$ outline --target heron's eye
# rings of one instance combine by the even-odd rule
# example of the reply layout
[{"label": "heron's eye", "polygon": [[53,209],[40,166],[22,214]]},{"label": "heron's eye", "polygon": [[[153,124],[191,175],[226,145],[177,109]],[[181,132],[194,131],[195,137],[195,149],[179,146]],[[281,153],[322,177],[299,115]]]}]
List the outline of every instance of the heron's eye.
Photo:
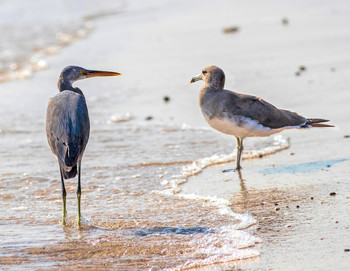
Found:
[{"label": "heron's eye", "polygon": [[208,72],[204,70],[203,69],[202,73],[205,74]]},{"label": "heron's eye", "polygon": [[87,75],[87,71],[83,70],[80,72],[81,77],[82,76],[86,76]]}]

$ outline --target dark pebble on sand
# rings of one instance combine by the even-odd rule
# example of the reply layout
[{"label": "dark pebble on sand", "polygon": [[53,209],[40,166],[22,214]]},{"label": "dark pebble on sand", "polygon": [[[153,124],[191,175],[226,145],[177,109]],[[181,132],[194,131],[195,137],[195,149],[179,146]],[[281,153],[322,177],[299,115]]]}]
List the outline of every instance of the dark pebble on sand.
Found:
[{"label": "dark pebble on sand", "polygon": [[350,252],[350,249],[344,249],[344,252]]},{"label": "dark pebble on sand", "polygon": [[344,138],[350,138],[350,135],[344,135]]},{"label": "dark pebble on sand", "polygon": [[153,116],[148,116],[144,119],[148,121],[153,119]]},{"label": "dark pebble on sand", "polygon": [[282,24],[284,25],[288,25],[289,23],[289,19],[285,17],[283,18],[282,19]]},{"label": "dark pebble on sand", "polygon": [[170,97],[168,96],[164,96],[163,99],[164,102],[167,103],[170,101]]},{"label": "dark pebble on sand", "polygon": [[292,156],[296,154],[293,152],[290,153],[291,157]]},{"label": "dark pebble on sand", "polygon": [[259,158],[262,158],[263,156],[263,154],[259,154]]},{"label": "dark pebble on sand", "polygon": [[275,211],[279,211],[281,209],[279,207],[275,207]]},{"label": "dark pebble on sand", "polygon": [[310,197],[311,200],[315,199],[313,198],[315,197]]},{"label": "dark pebble on sand", "polygon": [[277,206],[280,204],[276,203],[273,205]]},{"label": "dark pebble on sand", "polygon": [[239,27],[235,26],[231,27],[229,27],[223,28],[222,32],[226,34],[230,33],[234,33],[239,31]]},{"label": "dark pebble on sand", "polygon": [[295,72],[295,76],[300,76],[300,72]]},{"label": "dark pebble on sand", "polygon": [[296,208],[300,208],[299,204],[298,206],[297,204]]},{"label": "dark pebble on sand", "polygon": [[328,195],[332,196],[336,196],[336,192],[332,192]]},{"label": "dark pebble on sand", "polygon": [[306,67],[302,65],[300,67],[299,65],[299,70],[302,71],[306,71]]}]

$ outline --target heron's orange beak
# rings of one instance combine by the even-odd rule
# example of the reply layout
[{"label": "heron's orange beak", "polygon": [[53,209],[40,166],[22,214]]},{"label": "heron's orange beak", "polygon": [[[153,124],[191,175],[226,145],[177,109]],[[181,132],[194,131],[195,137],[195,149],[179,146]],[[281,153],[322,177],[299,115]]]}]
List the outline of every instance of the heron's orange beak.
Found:
[{"label": "heron's orange beak", "polygon": [[86,78],[98,77],[103,76],[117,76],[121,75],[121,73],[106,71],[87,70]]}]

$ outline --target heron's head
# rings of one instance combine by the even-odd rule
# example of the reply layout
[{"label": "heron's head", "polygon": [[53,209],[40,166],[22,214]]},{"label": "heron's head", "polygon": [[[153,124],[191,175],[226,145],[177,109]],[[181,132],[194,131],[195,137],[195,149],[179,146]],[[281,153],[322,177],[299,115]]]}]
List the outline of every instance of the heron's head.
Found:
[{"label": "heron's head", "polygon": [[62,71],[59,80],[60,82],[60,80],[72,83],[78,80],[94,77],[103,76],[117,76],[122,74],[115,72],[104,71],[92,70],[85,69],[81,67],[77,66],[66,66]]},{"label": "heron's head", "polygon": [[190,83],[193,83],[197,81],[202,80],[206,83],[205,84],[216,89],[222,89],[224,88],[225,80],[225,75],[223,71],[223,70],[216,66],[211,65],[213,66],[208,66],[204,68],[200,74],[196,76],[191,79]]}]

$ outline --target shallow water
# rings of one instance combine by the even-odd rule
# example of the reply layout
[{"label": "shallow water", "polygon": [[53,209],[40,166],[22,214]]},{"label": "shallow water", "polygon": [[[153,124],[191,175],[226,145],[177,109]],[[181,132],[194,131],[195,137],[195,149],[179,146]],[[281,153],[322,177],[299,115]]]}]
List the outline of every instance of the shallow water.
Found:
[{"label": "shallow water", "polygon": [[94,20],[100,17],[113,15],[123,10],[123,1],[104,1],[103,5],[97,6],[94,1],[75,1],[73,5],[70,1],[63,1],[55,0],[50,2],[37,0],[21,1],[0,0],[0,30],[2,36],[0,40],[0,82],[31,77],[34,71],[45,69],[49,66],[47,59],[49,55],[57,54],[66,46],[77,40],[84,38],[94,29]]},{"label": "shallow water", "polygon": [[[80,231],[75,230],[76,203],[75,194],[76,180],[66,180],[68,219],[68,225],[63,228],[59,225],[61,216],[61,192],[57,162],[48,155],[49,149],[42,130],[36,129],[43,124],[31,125],[33,129],[16,130],[1,130],[1,141],[3,168],[1,175],[1,233],[7,237],[0,241],[1,251],[1,263],[14,267],[18,264],[32,268],[38,266],[46,268],[59,265],[75,265],[67,259],[48,261],[52,254],[70,251],[72,246],[78,246],[76,258],[90,250],[105,251],[119,244],[117,249],[109,257],[104,251],[91,265],[103,265],[102,258],[114,258],[112,266],[131,268],[155,265],[162,267],[173,267],[177,265],[197,266],[231,261],[237,259],[255,257],[259,255],[257,250],[241,250],[253,246],[261,240],[242,230],[250,227],[257,222],[251,217],[233,213],[229,207],[230,203],[218,198],[208,199],[197,196],[176,195],[163,183],[177,178],[184,167],[189,166],[198,157],[210,156],[213,152],[225,153],[224,147],[210,129],[194,129],[135,121],[117,123],[106,121],[95,126],[83,161],[82,172],[82,208],[85,223]],[[116,255],[125,255],[120,259],[121,263],[114,259]],[[266,140],[265,147],[273,144],[273,140]],[[223,161],[212,159],[212,163]],[[179,248],[183,250],[180,257]]]}]

